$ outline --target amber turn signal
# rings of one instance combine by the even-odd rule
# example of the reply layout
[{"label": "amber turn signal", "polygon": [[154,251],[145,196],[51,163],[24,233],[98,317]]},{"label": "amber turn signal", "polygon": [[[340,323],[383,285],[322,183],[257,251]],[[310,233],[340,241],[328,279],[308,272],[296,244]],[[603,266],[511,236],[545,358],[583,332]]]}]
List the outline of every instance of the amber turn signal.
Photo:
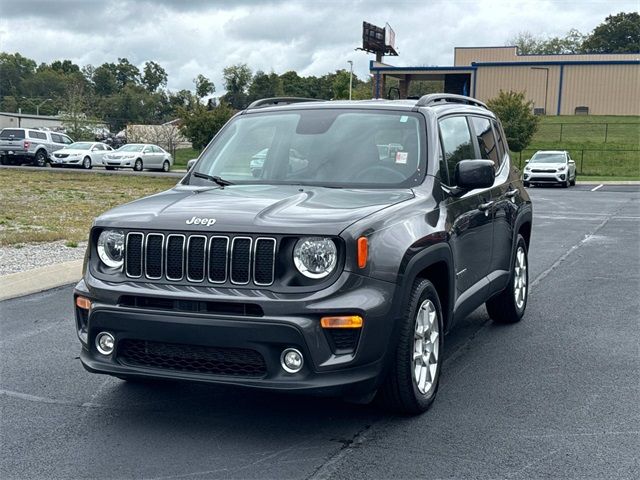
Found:
[{"label": "amber turn signal", "polygon": [[321,324],[322,328],[361,328],[363,324],[363,318],[356,315],[350,316],[343,316],[321,317]]},{"label": "amber turn signal", "polygon": [[357,241],[357,251],[358,265],[361,269],[366,267],[368,254],[368,241],[366,237],[360,237]]},{"label": "amber turn signal", "polygon": [[90,300],[85,297],[80,296],[76,297],[76,306],[80,308],[81,309],[88,310],[90,309],[92,304]]}]

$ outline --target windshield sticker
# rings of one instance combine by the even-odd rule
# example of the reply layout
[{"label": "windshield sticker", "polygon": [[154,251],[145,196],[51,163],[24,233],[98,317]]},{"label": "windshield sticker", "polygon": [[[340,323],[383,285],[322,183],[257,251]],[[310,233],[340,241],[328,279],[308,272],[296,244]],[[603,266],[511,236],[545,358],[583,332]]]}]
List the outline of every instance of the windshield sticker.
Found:
[{"label": "windshield sticker", "polygon": [[408,116],[404,115],[400,117],[400,122],[402,123],[406,123],[408,119]]},{"label": "windshield sticker", "polygon": [[398,152],[396,153],[395,162],[397,164],[407,164],[408,156],[408,152]]}]

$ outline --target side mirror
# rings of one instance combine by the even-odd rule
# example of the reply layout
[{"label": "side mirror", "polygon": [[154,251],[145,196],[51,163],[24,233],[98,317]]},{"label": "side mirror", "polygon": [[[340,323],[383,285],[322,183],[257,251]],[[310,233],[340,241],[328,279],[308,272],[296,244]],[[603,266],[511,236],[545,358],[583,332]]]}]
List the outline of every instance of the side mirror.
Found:
[{"label": "side mirror", "polygon": [[190,171],[193,167],[197,161],[197,157],[196,159],[190,159],[187,163],[187,171]]},{"label": "side mirror", "polygon": [[571,159],[569,160],[569,164],[575,164],[575,161]]},{"label": "side mirror", "polygon": [[526,159],[525,161],[525,165],[527,163],[529,163],[530,159]]},{"label": "side mirror", "polygon": [[477,159],[473,160],[463,160],[457,163],[455,170],[455,182],[458,187],[465,190],[470,190],[478,188],[488,188],[493,186],[495,178],[495,163],[490,160]]}]

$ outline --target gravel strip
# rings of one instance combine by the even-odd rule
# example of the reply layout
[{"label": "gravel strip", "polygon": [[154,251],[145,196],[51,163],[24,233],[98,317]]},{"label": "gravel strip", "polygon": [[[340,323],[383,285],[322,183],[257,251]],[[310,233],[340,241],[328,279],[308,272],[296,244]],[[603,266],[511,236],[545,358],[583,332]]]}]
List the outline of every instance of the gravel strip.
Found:
[{"label": "gravel strip", "polygon": [[57,241],[49,243],[34,243],[10,246],[4,246],[0,247],[0,275],[5,275],[25,271],[44,266],[83,258],[86,250],[86,242],[79,243],[77,247],[69,247],[65,245],[66,241]]}]

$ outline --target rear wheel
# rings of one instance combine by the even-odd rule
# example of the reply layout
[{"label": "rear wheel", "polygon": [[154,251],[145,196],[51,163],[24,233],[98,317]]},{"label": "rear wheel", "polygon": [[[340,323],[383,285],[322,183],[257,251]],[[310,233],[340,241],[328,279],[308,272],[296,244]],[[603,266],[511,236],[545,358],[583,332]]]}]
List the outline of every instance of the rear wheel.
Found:
[{"label": "rear wheel", "polygon": [[43,150],[39,150],[36,154],[34,158],[34,162],[35,166],[41,167],[45,167],[47,163],[47,156],[45,151]]},{"label": "rear wheel", "polygon": [[143,169],[143,163],[141,159],[136,159],[133,169],[135,171],[142,171]]},{"label": "rear wheel", "polygon": [[517,240],[511,273],[507,287],[501,292],[496,295],[486,302],[486,307],[489,315],[495,323],[515,323],[520,321],[525,312],[528,296],[528,260],[526,243],[523,237],[519,233]]},{"label": "rear wheel", "polygon": [[401,321],[399,339],[392,361],[393,363],[379,393],[379,400],[392,410],[408,414],[418,414],[427,410],[435,398],[438,388],[441,366],[441,360],[443,341],[443,331],[442,310],[437,292],[431,281],[418,279],[413,287]]},{"label": "rear wheel", "polygon": [[165,172],[169,172],[170,170],[170,162],[167,160],[166,159],[163,163],[162,167],[162,171]]},{"label": "rear wheel", "polygon": [[87,169],[91,169],[92,167],[92,162],[90,157],[88,156],[86,156],[83,160],[82,164],[82,168]]}]

